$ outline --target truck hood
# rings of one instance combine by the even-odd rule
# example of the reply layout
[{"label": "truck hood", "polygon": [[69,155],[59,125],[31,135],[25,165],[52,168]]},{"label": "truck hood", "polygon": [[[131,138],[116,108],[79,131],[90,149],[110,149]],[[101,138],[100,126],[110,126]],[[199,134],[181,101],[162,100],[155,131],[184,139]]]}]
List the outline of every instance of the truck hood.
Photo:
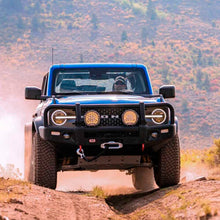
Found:
[{"label": "truck hood", "polygon": [[78,103],[83,105],[83,104],[87,105],[107,104],[137,104],[141,102],[148,103],[152,103],[161,102],[161,99],[158,97],[146,97],[134,95],[111,95],[113,94],[109,95],[104,94],[106,95],[82,95],[68,96],[60,98],[56,98],[56,104],[74,104]]}]

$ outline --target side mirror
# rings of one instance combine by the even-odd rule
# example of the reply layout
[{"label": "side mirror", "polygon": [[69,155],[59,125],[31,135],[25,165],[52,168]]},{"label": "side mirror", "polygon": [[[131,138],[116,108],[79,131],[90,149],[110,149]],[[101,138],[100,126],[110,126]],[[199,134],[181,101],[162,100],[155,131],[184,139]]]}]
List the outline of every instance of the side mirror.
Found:
[{"label": "side mirror", "polygon": [[41,100],[42,99],[41,96],[41,89],[40,89],[36,87],[26,87],[25,90],[25,99],[37,100]]},{"label": "side mirror", "polygon": [[161,86],[159,90],[159,94],[163,95],[164,98],[174,98],[175,96],[175,86],[173,85],[163,85],[165,86]]}]

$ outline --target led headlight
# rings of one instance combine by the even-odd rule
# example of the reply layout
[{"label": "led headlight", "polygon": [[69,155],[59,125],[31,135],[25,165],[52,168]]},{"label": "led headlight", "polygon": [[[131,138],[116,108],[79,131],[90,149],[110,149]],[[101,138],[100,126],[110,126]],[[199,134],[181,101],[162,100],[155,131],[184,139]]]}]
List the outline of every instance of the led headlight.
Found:
[{"label": "led headlight", "polygon": [[66,116],[67,116],[66,112],[65,112],[62,110],[57,110],[53,112],[51,116],[51,119],[54,124],[57,125],[61,126],[61,125],[65,124],[67,120]]},{"label": "led headlight", "polygon": [[156,124],[161,124],[165,122],[167,115],[166,117],[166,112],[162,109],[155,109],[152,113],[152,121]]},{"label": "led headlight", "polygon": [[137,115],[136,111],[132,110],[126,110],[122,115],[122,122],[126,125],[135,125],[138,121],[138,113]]},{"label": "led headlight", "polygon": [[100,121],[100,116],[98,112],[94,110],[90,110],[89,112],[88,110],[84,116],[84,121],[87,126],[95,126],[99,125]]}]

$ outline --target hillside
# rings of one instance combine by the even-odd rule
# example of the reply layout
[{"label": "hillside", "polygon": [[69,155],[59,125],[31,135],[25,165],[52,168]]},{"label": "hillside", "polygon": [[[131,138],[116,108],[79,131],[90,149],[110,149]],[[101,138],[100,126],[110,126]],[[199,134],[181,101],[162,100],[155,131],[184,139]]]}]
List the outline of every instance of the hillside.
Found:
[{"label": "hillside", "polygon": [[13,219],[88,219],[113,219],[117,220],[128,219],[201,219],[219,219],[220,202],[219,201],[220,193],[218,189],[220,188],[220,181],[212,180],[208,180],[194,181],[171,187],[160,190],[156,189],[149,192],[136,192],[128,194],[124,194],[110,195],[104,198],[96,197],[89,192],[63,192],[51,190],[24,182],[12,180],[7,180],[0,178],[0,220]]},{"label": "hillside", "polygon": [[[63,1],[59,0],[48,1],[44,0],[39,1],[29,0],[0,0],[0,30],[0,58],[2,79],[0,83],[1,88],[0,95],[3,100],[11,96],[15,96],[23,102],[23,88],[30,84],[40,86],[42,75],[47,72],[52,60],[51,52],[53,47],[53,63],[84,62],[131,62],[147,64],[155,92],[156,94],[160,85],[167,84],[176,84],[177,98],[172,102],[176,107],[180,125],[182,148],[190,147],[199,148],[211,145],[213,138],[218,138],[220,129],[220,105],[219,100],[220,90],[219,86],[220,82],[220,2],[209,0],[192,1],[186,0],[157,0],[151,1],[135,0],[115,0],[108,2],[101,0],[80,1],[74,0]],[[17,91],[13,90],[15,84]],[[8,95],[4,96],[6,90]]]}]

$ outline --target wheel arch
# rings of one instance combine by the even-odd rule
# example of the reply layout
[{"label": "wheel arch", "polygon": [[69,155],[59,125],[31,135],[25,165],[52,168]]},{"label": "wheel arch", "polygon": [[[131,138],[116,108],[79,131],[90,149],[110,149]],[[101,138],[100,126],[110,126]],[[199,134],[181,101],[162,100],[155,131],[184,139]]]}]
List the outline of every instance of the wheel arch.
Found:
[{"label": "wheel arch", "polygon": [[37,118],[33,120],[32,124],[32,128],[33,134],[35,132],[39,134],[39,127],[42,126],[43,126],[44,122],[42,117],[37,117]]}]

